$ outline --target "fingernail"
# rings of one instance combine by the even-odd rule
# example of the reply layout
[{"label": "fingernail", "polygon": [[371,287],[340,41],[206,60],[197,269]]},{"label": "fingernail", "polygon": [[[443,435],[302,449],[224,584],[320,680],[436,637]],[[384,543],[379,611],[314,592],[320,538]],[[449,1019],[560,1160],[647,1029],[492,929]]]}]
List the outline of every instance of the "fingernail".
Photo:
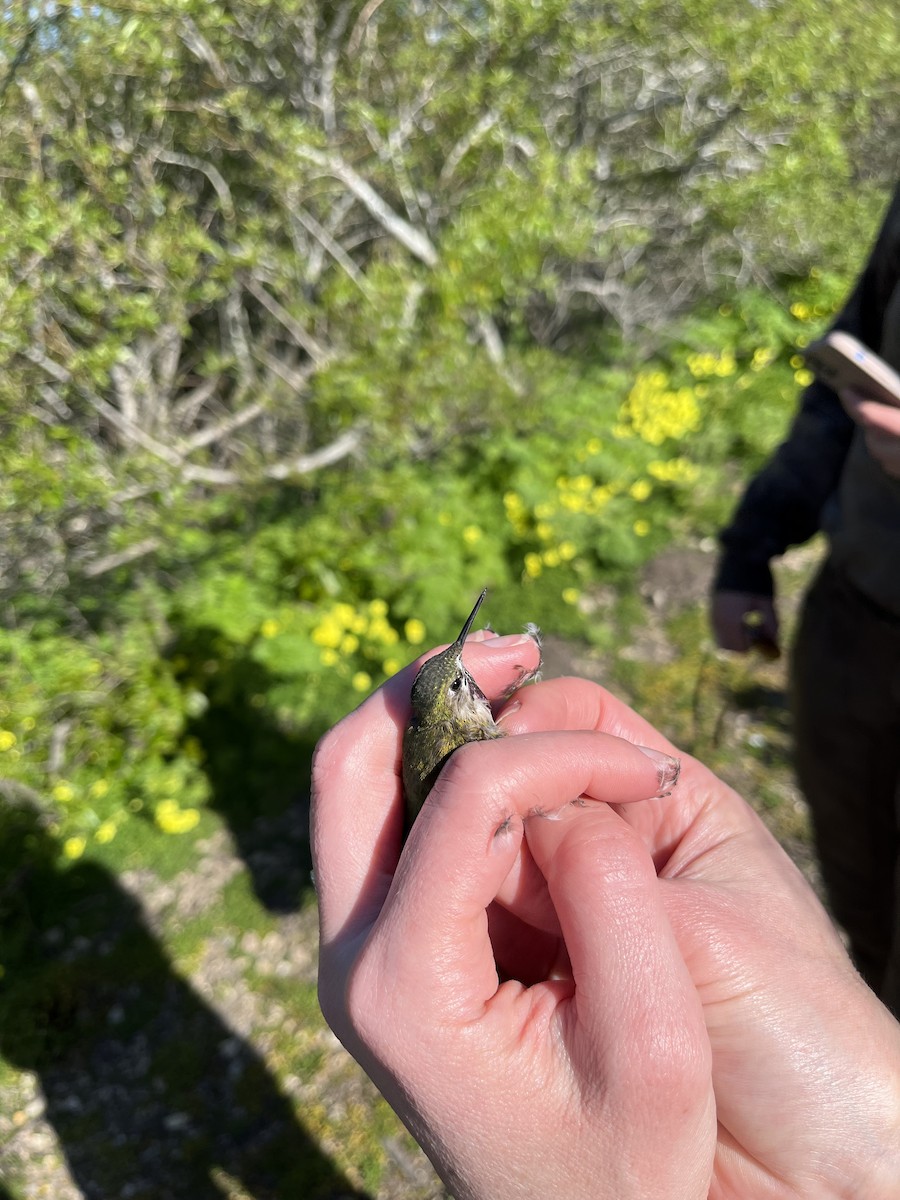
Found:
[{"label": "fingernail", "polygon": [[493,638],[489,644],[489,649],[502,649],[527,644],[534,640],[526,633],[520,633],[501,636]]},{"label": "fingernail", "polygon": [[503,710],[496,719],[496,723],[499,724],[522,708],[522,705],[520,701],[513,701],[505,706]]},{"label": "fingernail", "polygon": [[660,798],[669,795],[677,783],[680,774],[681,766],[680,760],[669,755],[651,748],[640,745],[636,747],[656,765],[658,773],[659,788],[657,794]]},{"label": "fingernail", "polygon": [[484,642],[489,640],[493,641],[496,640],[498,635],[488,627],[470,633],[467,638],[467,642]]},{"label": "fingernail", "polygon": [[507,852],[511,842],[519,840],[520,835],[521,823],[514,814],[509,814],[494,831],[489,848],[494,852]]}]

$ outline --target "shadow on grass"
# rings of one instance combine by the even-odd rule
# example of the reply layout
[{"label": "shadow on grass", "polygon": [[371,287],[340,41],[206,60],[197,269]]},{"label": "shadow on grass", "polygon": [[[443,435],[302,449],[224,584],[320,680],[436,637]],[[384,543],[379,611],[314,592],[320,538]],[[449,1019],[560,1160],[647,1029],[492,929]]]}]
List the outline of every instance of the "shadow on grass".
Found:
[{"label": "shadow on grass", "polygon": [[248,868],[256,897],[269,912],[286,913],[299,909],[305,892],[310,890],[309,801],[310,766],[316,739],[290,731],[275,721],[270,702],[272,691],[282,682],[235,645],[223,642],[218,631],[205,627],[189,627],[179,632],[168,653],[182,662],[182,681],[199,687],[209,702],[205,711],[189,723],[187,733],[199,743],[211,792],[209,804],[226,821],[238,852]]},{"label": "shadow on grass", "polygon": [[[259,1054],[223,1021],[173,968],[133,899],[103,867],[87,863],[62,868],[42,816],[26,806],[0,808],[0,1017],[0,1053],[13,1066],[37,1073],[49,1120],[64,1151],[72,1178],[86,1200],[219,1200],[239,1187],[258,1200],[361,1198],[307,1134]],[[15,1137],[6,1149],[16,1154]]]}]

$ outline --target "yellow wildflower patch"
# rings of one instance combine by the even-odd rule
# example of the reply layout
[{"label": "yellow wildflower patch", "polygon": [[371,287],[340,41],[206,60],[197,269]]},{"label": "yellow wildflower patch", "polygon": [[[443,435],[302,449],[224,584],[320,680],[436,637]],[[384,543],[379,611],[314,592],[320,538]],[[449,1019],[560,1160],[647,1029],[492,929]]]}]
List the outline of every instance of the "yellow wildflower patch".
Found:
[{"label": "yellow wildflower patch", "polygon": [[682,456],[668,460],[656,460],[650,463],[647,468],[647,473],[660,482],[676,484],[691,484],[696,481],[699,474],[698,468]]},{"label": "yellow wildflower patch", "polygon": [[180,834],[190,831],[198,825],[200,818],[200,812],[194,808],[182,809],[176,800],[172,799],[161,800],[156,807],[154,814],[154,819],[157,825],[165,834]]},{"label": "yellow wildflower patch", "polygon": [[532,578],[536,578],[542,573],[543,567],[541,556],[535,553],[531,552],[525,555],[524,560],[524,567],[526,575]]},{"label": "yellow wildflower patch", "polygon": [[636,481],[629,489],[629,493],[632,498],[639,502],[645,501],[652,494],[652,486],[648,480],[642,479]]},{"label": "yellow wildflower patch", "polygon": [[659,445],[668,439],[680,439],[700,426],[701,414],[693,389],[685,387],[674,389],[668,388],[668,379],[663,371],[648,371],[639,374],[620,413],[621,421],[630,423],[631,428],[636,435],[650,445]]},{"label": "yellow wildflower patch", "polygon": [[407,641],[412,645],[416,645],[421,644],[424,640],[427,632],[424,624],[419,618],[410,618],[405,623],[404,630]]}]

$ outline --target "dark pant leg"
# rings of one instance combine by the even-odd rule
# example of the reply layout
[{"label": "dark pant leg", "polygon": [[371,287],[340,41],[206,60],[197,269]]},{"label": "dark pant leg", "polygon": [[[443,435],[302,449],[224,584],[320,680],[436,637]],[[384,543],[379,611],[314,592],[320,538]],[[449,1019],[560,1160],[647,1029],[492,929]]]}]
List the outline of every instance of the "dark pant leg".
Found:
[{"label": "dark pant leg", "polygon": [[874,606],[826,563],[808,594],[794,648],[792,666],[796,764],[799,783],[811,806],[818,853],[832,911],[849,936],[854,959],[865,980],[888,1001],[886,985],[897,990],[892,998],[900,1015],[900,830],[897,805],[900,776],[900,623]]}]

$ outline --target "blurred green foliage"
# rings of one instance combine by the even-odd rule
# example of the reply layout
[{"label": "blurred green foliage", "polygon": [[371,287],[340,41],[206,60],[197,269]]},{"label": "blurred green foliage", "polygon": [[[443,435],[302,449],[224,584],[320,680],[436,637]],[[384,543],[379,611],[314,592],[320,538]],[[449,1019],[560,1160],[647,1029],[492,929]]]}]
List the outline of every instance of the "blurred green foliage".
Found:
[{"label": "blurred green foliage", "polygon": [[804,376],[799,351],[826,324],[870,238],[891,176],[882,150],[898,120],[893,95],[899,36],[891,5],[807,0],[788,6],[657,0],[597,11],[570,0],[398,5],[162,0],[157,5],[5,5],[0,32],[0,633],[0,791],[50,803],[59,851],[71,860],[147,821],[160,833],[190,832],[226,793],[251,812],[282,794],[320,732],[413,655],[453,634],[479,588],[492,589],[486,616],[501,628],[526,622],[602,644],[610,635],[585,602],[599,583],[622,578],[672,539],[709,535],[727,513],[735,487],[781,436]]}]

